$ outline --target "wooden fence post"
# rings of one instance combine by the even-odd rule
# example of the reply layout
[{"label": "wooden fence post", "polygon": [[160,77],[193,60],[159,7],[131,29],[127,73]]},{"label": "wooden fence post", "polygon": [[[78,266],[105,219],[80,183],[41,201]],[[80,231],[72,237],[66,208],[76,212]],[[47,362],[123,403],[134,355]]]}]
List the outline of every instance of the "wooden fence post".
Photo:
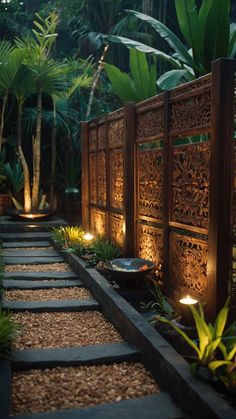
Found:
[{"label": "wooden fence post", "polygon": [[171,143],[169,121],[170,120],[169,103],[170,92],[166,91],[164,94],[164,134],[163,138],[164,142],[163,155],[163,276],[164,282],[163,286],[168,296],[171,289],[169,269],[169,232],[170,210],[170,199],[171,177],[171,155],[172,145]]},{"label": "wooden fence post", "polygon": [[228,59],[220,59],[212,63],[211,117],[211,136],[210,140],[211,144],[210,171],[209,202],[209,228],[208,251],[207,282],[208,293],[207,300],[207,313],[209,318],[213,318],[225,302],[229,291],[229,283],[232,266],[232,205],[233,183],[233,147],[234,125],[234,91],[235,61]]},{"label": "wooden fence post", "polygon": [[132,103],[126,103],[124,107],[124,224],[125,228],[124,253],[126,257],[134,257],[136,238],[136,227],[135,204],[135,135],[135,105]]},{"label": "wooden fence post", "polygon": [[89,229],[90,220],[89,213],[89,163],[88,159],[89,147],[89,123],[87,122],[82,122],[81,125],[81,133],[82,155],[82,226],[85,231]]}]

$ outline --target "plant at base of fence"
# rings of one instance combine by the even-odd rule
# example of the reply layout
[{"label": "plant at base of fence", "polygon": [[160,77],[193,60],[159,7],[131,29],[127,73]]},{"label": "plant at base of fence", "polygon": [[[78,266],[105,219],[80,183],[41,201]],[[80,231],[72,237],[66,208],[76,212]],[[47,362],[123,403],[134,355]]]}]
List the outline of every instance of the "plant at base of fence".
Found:
[{"label": "plant at base of fence", "polygon": [[121,249],[114,243],[106,239],[100,238],[98,238],[92,243],[91,248],[91,252],[95,254],[95,259],[98,261],[105,261],[103,262],[117,258],[121,256]]},{"label": "plant at base of fence", "polygon": [[84,238],[83,240],[84,232],[81,226],[61,226],[60,227],[52,229],[52,235],[53,239],[60,247],[69,248],[70,248],[76,245],[84,245]]},{"label": "plant at base of fence", "polygon": [[16,338],[19,335],[20,331],[20,327],[18,324],[14,323],[12,319],[10,314],[5,312],[1,309],[0,310],[0,357],[4,356],[5,353],[9,350],[11,343],[15,337]]},{"label": "plant at base of fence", "polygon": [[229,362],[221,358],[220,360],[216,359],[216,352],[223,340],[224,329],[226,324],[229,308],[229,297],[217,316],[214,324],[208,323],[206,322],[202,305],[199,303],[199,311],[193,306],[190,307],[194,320],[198,337],[198,342],[196,342],[189,337],[186,333],[175,324],[166,318],[159,318],[158,320],[164,323],[168,323],[176,332],[180,334],[187,343],[196,353],[197,357],[197,361],[191,364],[191,370],[193,374],[197,374],[198,366],[206,367],[214,374],[219,367],[227,364]]},{"label": "plant at base of fence", "polygon": [[154,283],[154,289],[150,288],[149,286],[149,290],[154,298],[154,300],[152,300],[147,303],[141,303],[142,307],[148,310],[154,310],[159,314],[168,318],[172,318],[175,317],[175,313],[173,308],[169,303],[167,299],[167,297],[163,296],[160,286],[158,284]]}]

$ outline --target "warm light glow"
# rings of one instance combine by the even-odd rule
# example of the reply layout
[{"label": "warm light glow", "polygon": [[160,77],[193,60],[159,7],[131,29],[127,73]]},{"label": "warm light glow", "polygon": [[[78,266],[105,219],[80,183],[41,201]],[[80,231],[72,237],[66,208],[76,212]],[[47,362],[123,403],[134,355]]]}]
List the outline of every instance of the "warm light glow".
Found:
[{"label": "warm light glow", "polygon": [[88,242],[93,240],[94,238],[94,237],[91,233],[87,233],[83,236],[84,240],[88,241]]},{"label": "warm light glow", "polygon": [[185,297],[184,297],[178,301],[182,304],[189,305],[191,305],[195,304],[199,301],[193,298],[188,295]]},{"label": "warm light glow", "polygon": [[35,213],[37,214],[18,214],[20,217],[30,219],[35,219],[43,217],[45,217],[49,214],[45,213],[46,214],[42,213],[37,213],[39,214]]}]

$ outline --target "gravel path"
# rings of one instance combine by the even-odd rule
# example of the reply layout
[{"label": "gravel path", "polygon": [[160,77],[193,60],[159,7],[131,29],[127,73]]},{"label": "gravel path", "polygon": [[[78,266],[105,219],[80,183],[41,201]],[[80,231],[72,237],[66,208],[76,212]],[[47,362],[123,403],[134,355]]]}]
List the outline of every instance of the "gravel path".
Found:
[{"label": "gravel path", "polygon": [[20,312],[12,314],[12,318],[17,322],[23,325],[23,329],[21,334],[14,342],[13,347],[17,349],[46,348],[81,346],[93,344],[97,344],[117,342],[123,342],[122,338],[112,325],[106,321],[103,315],[99,312],[95,311],[89,312],[63,312],[41,313]]},{"label": "gravel path", "polygon": [[69,265],[65,263],[55,263],[51,264],[44,264],[38,265],[40,264],[34,265],[25,265],[21,264],[11,265],[6,265],[5,267],[5,271],[8,272],[59,272],[65,271],[67,272],[72,270],[71,269]]},{"label": "gravel path", "polygon": [[12,414],[19,414],[36,413],[50,411],[54,411],[58,409],[89,406],[101,403],[114,402],[155,393],[159,391],[158,387],[150,373],[148,373],[140,363],[125,363],[107,365],[61,368],[57,368],[42,370],[29,370],[25,372],[16,372],[13,376],[13,393]]},{"label": "gravel path", "polygon": [[53,288],[45,290],[13,290],[4,292],[4,299],[12,301],[32,301],[65,300],[72,300],[81,299],[92,298],[92,294],[86,288],[74,287],[72,288]]}]

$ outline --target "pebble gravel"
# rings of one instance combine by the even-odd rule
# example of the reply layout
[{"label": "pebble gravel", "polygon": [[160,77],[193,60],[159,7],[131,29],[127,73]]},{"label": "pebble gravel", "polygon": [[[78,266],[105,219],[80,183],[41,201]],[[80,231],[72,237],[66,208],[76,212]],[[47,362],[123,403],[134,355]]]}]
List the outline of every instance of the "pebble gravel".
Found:
[{"label": "pebble gravel", "polygon": [[26,265],[22,264],[10,265],[6,265],[5,267],[5,271],[8,272],[58,272],[71,271],[71,269],[69,265],[65,263],[54,263],[52,264],[44,264],[38,265],[40,264],[34,265]]},{"label": "pebble gravel", "polygon": [[119,364],[115,363],[108,365],[87,366],[63,368],[59,367],[51,369],[39,370],[31,370],[14,373],[12,384],[12,414],[17,415],[21,414],[46,412],[61,409],[90,406],[102,403],[114,402],[118,402],[124,399],[139,397],[159,392],[160,390],[150,373],[145,370],[142,364],[138,363],[128,363],[124,362]]},{"label": "pebble gravel", "polygon": [[72,288],[53,288],[45,290],[13,290],[4,292],[4,299],[12,301],[36,301],[69,300],[84,299],[88,298],[92,298],[92,294],[86,288],[74,287]]},{"label": "pebble gravel", "polygon": [[112,325],[107,321],[101,313],[97,311],[77,312],[55,312],[33,313],[25,311],[24,312],[14,313],[12,315],[13,320],[23,326],[21,333],[13,343],[14,349],[48,348],[80,346],[95,344],[118,342],[123,342],[122,338]]}]

